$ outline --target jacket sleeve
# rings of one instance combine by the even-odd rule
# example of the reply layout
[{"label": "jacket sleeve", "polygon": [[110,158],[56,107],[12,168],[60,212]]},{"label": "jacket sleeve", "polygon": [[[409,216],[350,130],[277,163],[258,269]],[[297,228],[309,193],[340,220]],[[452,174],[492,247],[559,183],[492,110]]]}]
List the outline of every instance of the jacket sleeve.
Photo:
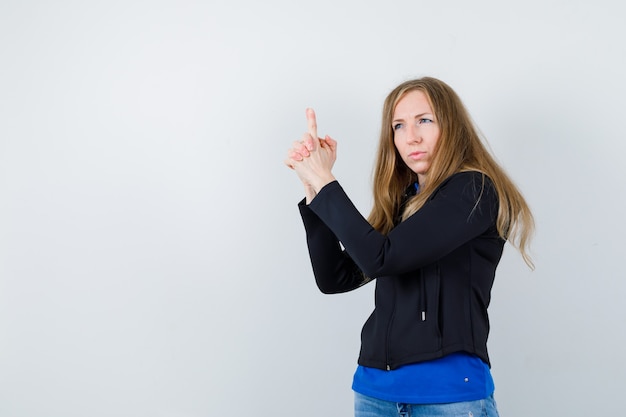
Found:
[{"label": "jacket sleeve", "polygon": [[298,204],[306,232],[308,249],[317,286],[325,294],[346,292],[357,288],[372,280],[365,277],[360,269],[341,247],[337,237],[315,213],[302,201]]},{"label": "jacket sleeve", "polygon": [[308,206],[321,220],[343,245],[350,257],[366,276],[374,278],[411,272],[436,261],[495,225],[498,201],[496,193],[490,180],[478,172],[463,172],[451,176],[436,190],[427,203],[418,211],[385,235],[376,231],[358,211],[349,199],[337,181],[332,182],[324,187]]}]

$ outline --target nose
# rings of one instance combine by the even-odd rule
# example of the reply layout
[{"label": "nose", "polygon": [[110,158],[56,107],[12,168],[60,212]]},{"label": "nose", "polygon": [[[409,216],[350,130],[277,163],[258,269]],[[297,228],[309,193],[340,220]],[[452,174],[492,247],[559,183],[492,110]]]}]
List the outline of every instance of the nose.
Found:
[{"label": "nose", "polygon": [[409,125],[407,130],[407,143],[421,143],[423,139],[422,138],[420,134],[419,126]]}]

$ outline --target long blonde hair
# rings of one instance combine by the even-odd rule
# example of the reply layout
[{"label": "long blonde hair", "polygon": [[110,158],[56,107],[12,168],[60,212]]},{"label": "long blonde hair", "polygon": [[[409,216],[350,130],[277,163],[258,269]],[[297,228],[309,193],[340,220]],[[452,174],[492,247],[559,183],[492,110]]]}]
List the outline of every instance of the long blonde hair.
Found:
[{"label": "long blonde hair", "polygon": [[[402,83],[389,94],[384,103],[381,130],[373,181],[374,206],[368,219],[375,229],[386,234],[393,228],[395,219],[401,214],[403,220],[418,211],[442,182],[455,173],[466,171],[477,171],[490,178],[494,185],[499,198],[499,209],[496,224],[499,235],[519,250],[524,260],[530,268],[535,269],[527,249],[534,230],[534,220],[528,205],[518,189],[484,146],[468,113],[457,94],[445,83],[430,76]],[[402,213],[399,212],[406,187],[417,180],[417,174],[407,167],[399,155],[394,143],[394,133],[392,127],[393,114],[397,104],[409,91],[421,91],[426,95],[440,129],[440,134],[429,169],[426,184],[420,184],[420,192],[407,203]]]}]

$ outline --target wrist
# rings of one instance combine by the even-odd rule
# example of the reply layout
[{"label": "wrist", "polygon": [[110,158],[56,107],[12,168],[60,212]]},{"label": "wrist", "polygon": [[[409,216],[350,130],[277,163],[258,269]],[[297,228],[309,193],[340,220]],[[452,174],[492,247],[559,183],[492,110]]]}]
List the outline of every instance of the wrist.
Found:
[{"label": "wrist", "polygon": [[309,184],[308,184],[304,186],[305,190],[305,203],[308,205],[314,199],[317,194],[317,193],[313,187]]},{"label": "wrist", "polygon": [[312,184],[316,194],[319,193],[322,188],[328,184],[336,180],[336,179],[331,173],[331,175],[319,178]]}]

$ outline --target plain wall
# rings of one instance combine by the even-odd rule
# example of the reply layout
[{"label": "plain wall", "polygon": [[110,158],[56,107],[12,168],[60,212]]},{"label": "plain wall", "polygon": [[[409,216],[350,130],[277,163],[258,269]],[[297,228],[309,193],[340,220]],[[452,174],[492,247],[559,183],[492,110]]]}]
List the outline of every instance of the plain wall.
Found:
[{"label": "plain wall", "polygon": [[364,215],[371,209],[371,175],[383,99],[394,86],[407,79],[430,74],[447,82],[460,94],[494,153],[525,194],[536,215],[537,231],[532,250],[537,268],[532,273],[511,246],[506,248],[493,292],[490,350],[501,416],[556,416],[619,415],[626,381],[624,312],[626,235],[624,192],[626,187],[624,111],[626,55],[622,6],[619,1],[389,1],[156,1],[58,2],[1,0],[0,7],[0,415],[4,417],[142,416],[173,417],[248,415],[351,416],[351,381],[358,355],[360,327],[373,308],[373,284],[344,295],[324,296],[315,288],[297,205],[303,194],[296,176],[282,164],[288,148],[306,130],[304,107],[316,108],[320,133],[333,135],[340,144],[335,174]]}]

